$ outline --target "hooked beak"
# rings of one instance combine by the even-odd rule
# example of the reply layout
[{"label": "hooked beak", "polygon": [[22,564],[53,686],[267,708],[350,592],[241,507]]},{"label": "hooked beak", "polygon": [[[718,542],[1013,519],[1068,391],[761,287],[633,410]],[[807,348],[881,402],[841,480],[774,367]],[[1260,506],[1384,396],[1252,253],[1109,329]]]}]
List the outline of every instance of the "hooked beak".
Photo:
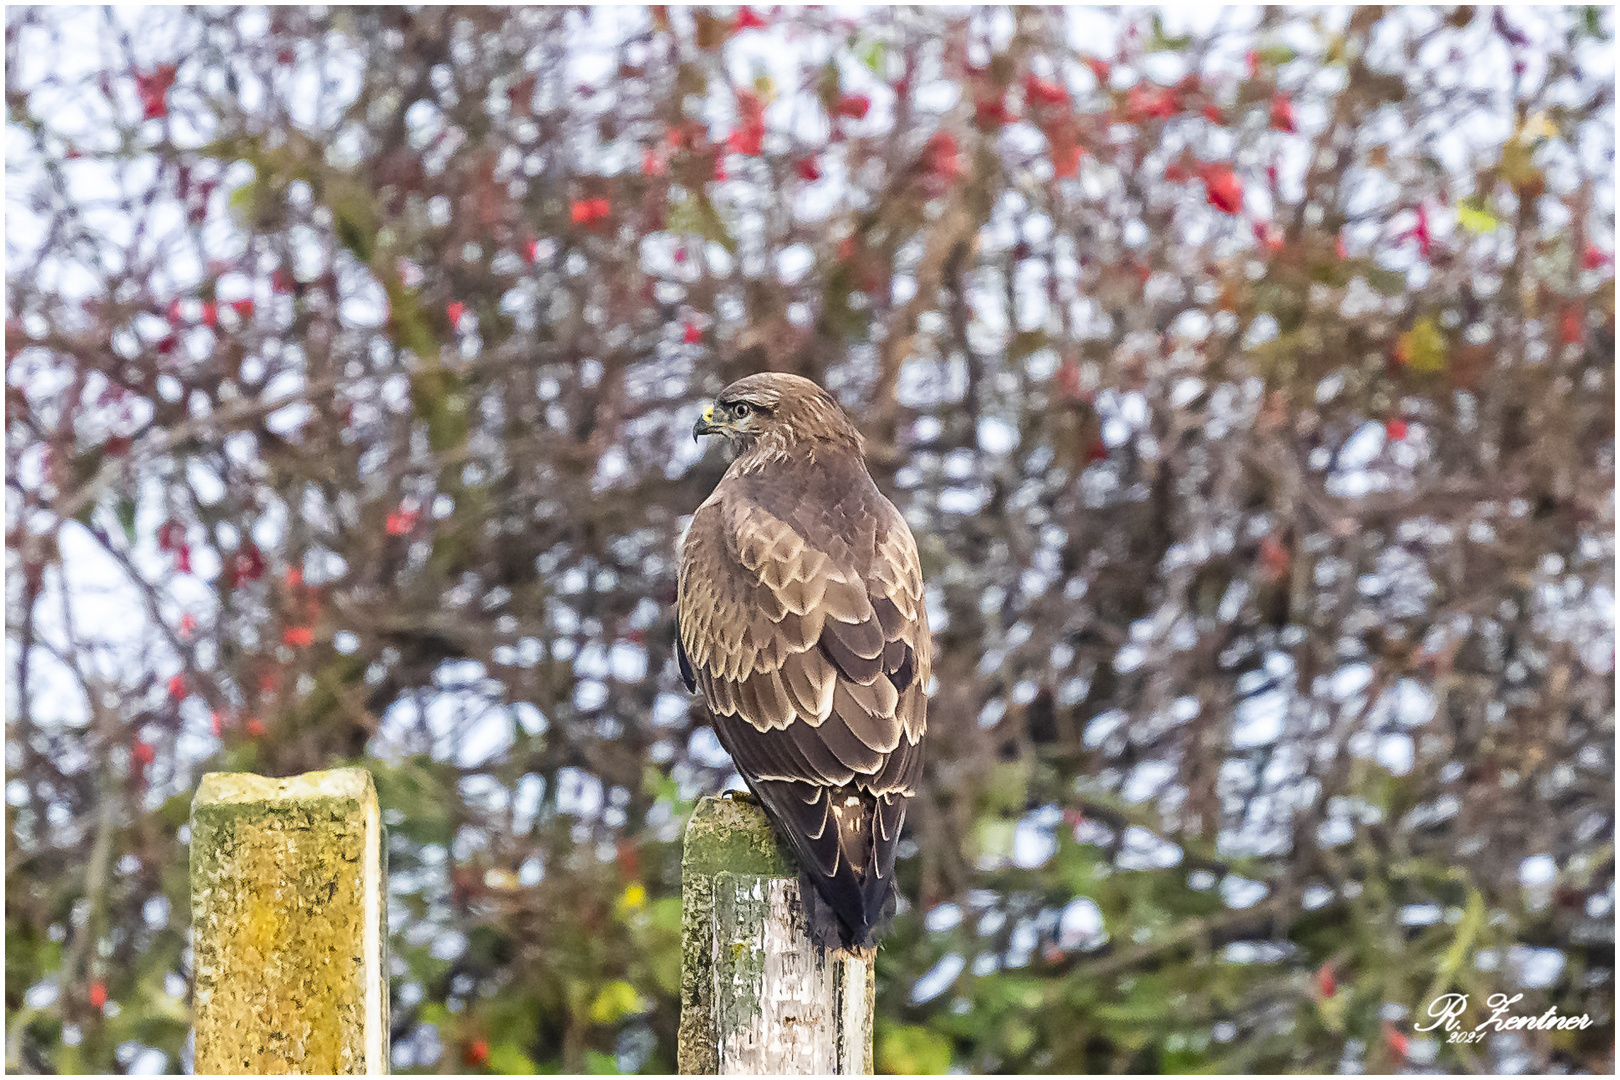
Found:
[{"label": "hooked beak", "polygon": [[695,424],[693,430],[694,442],[704,435],[723,433],[723,429],[714,421],[714,409],[712,405],[705,408],[702,414]]}]

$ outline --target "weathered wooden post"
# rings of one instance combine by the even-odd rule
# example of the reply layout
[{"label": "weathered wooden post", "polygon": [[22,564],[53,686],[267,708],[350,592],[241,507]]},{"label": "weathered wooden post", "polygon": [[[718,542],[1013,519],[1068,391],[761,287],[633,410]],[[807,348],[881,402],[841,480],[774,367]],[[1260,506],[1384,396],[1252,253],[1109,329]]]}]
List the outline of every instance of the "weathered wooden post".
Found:
[{"label": "weathered wooden post", "polygon": [[682,1074],[862,1074],[872,1072],[873,965],[852,957],[834,959],[809,941],[796,864],[758,805],[723,797],[701,799],[686,830],[682,863],[683,933],[682,1003],[677,1066]]},{"label": "weathered wooden post", "polygon": [[346,768],[277,779],[248,774],[205,774],[192,803],[191,872],[196,1073],[304,1073],[381,1074],[388,1070],[388,987],[386,965],[385,846],[375,789],[366,769]]}]

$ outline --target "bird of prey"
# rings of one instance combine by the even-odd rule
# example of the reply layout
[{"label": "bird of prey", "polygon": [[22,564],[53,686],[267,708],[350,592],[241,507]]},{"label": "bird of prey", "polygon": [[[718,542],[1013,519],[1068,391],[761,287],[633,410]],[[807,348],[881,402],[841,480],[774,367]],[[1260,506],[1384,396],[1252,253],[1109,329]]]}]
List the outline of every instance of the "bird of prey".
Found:
[{"label": "bird of prey", "polygon": [[696,511],[682,547],[677,600],[677,657],[687,688],[702,691],[720,741],[780,832],[794,849],[814,892],[805,897],[813,940],[822,947],[868,953],[893,906],[895,848],[921,771],[931,647],[917,547],[905,519],[875,485],[864,464],[862,437],[831,396],[808,378],[761,372],[728,385],[698,419],[693,436],[721,435],[737,455],[710,497]]}]

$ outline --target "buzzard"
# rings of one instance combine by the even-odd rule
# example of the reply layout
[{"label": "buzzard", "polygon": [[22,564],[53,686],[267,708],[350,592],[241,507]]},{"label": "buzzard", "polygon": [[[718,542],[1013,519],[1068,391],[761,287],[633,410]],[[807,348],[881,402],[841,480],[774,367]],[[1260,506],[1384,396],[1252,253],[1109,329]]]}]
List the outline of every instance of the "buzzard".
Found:
[{"label": "buzzard", "polygon": [[917,547],[904,518],[876,487],[864,465],[862,437],[831,396],[808,378],[761,372],[730,384],[698,420],[693,434],[725,437],[736,456],[711,496],[697,509],[683,544],[678,578],[677,657],[687,687],[702,692],[721,743],[778,829],[792,846],[814,891],[805,895],[813,939],[821,947],[868,951],[893,904],[895,848],[921,769],[931,648]]}]

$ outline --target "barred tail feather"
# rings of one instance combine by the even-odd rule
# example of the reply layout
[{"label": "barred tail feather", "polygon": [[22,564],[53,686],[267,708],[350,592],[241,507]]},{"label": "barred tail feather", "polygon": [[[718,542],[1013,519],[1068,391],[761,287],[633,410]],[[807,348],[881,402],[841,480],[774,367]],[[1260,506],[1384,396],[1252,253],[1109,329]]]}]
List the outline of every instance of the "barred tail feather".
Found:
[{"label": "barred tail feather", "polygon": [[805,885],[805,903],[813,942],[824,948],[870,950],[895,909],[894,850],[905,811],[899,798],[880,799],[853,786],[827,787],[792,782],[762,781],[752,784],[777,829],[799,857]]}]

